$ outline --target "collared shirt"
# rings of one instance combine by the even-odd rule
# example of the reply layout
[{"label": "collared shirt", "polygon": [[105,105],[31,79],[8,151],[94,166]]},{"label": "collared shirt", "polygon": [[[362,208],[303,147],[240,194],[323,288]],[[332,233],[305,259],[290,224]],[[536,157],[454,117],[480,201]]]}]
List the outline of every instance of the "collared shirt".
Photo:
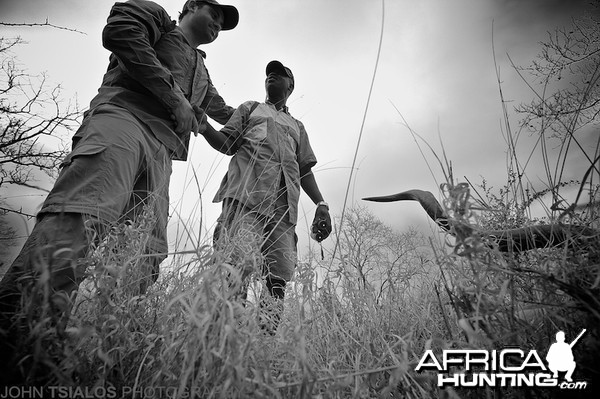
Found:
[{"label": "collared shirt", "polygon": [[90,109],[105,103],[117,105],[127,109],[150,128],[155,137],[163,143],[172,153],[172,159],[186,160],[190,136],[189,132],[180,136],[175,133],[175,125],[171,117],[171,112],[180,102],[185,100],[204,109],[208,116],[222,124],[227,122],[235,110],[226,104],[213,85],[204,63],[205,53],[190,46],[180,29],[163,8],[154,2],[143,0],[132,0],[122,3],[116,3],[112,9],[103,32],[103,45],[112,52],[109,65],[98,93],[91,101]]},{"label": "collared shirt", "polygon": [[227,172],[213,201],[218,202],[230,198],[238,201],[247,207],[263,215],[272,216],[276,199],[281,195],[287,195],[288,221],[296,225],[300,190],[300,171],[307,171],[315,165],[317,161],[310,144],[304,125],[289,114],[286,108],[278,111],[274,105],[260,102],[250,114],[252,106],[257,102],[250,101],[241,104],[226,125],[220,131],[233,139],[242,138],[241,144],[231,159]]}]

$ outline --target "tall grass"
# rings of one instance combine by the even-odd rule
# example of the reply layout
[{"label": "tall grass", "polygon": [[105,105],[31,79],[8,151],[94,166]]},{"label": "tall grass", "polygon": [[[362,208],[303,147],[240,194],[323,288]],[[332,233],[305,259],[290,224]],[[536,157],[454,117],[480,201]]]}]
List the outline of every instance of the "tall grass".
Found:
[{"label": "tall grass", "polygon": [[[419,388],[410,384],[408,361],[412,333],[408,330],[402,331],[399,318],[390,309],[376,308],[368,294],[345,287],[347,294],[341,302],[334,291],[318,287],[312,258],[300,263],[294,283],[288,288],[285,313],[277,334],[273,336],[264,333],[259,326],[258,296],[263,287],[259,279],[251,277],[251,297],[244,305],[231,297],[229,282],[236,269],[217,261],[221,257],[206,246],[199,246],[195,257],[166,270],[155,284],[142,294],[139,286],[143,277],[139,269],[145,258],[137,249],[147,233],[143,226],[130,225],[114,231],[90,256],[91,272],[79,293],[68,323],[61,326],[44,319],[34,328],[33,365],[43,365],[42,371],[51,370],[51,376],[43,375],[43,384],[92,387],[99,392],[131,392],[131,397],[146,397],[168,387],[172,397],[185,397],[190,391],[201,397],[331,397],[363,396],[372,391],[396,393],[399,382],[406,381],[406,392],[418,394]],[[41,383],[40,376],[33,371],[30,383]]]},{"label": "tall grass", "polygon": [[[372,274],[365,286],[358,277],[341,245],[338,259],[323,261],[313,254],[299,262],[294,281],[288,285],[283,318],[276,335],[265,334],[259,326],[259,296],[264,287],[257,270],[250,277],[250,298],[244,304],[232,297],[229,285],[239,271],[222,260],[227,256],[200,242],[191,256],[176,255],[155,284],[144,290],[146,256],[140,251],[150,230],[142,224],[117,227],[89,256],[90,276],[83,284],[67,323],[56,323],[42,316],[31,331],[31,383],[93,388],[98,394],[116,392],[125,397],[202,397],[328,398],[369,397],[426,398],[433,397],[495,397],[499,391],[437,389],[435,375],[413,372],[425,349],[470,348],[499,349],[510,347],[545,351],[559,329],[572,338],[584,327],[589,331],[573,350],[578,363],[577,378],[592,381],[599,375],[595,367],[598,350],[598,258],[600,247],[596,236],[585,248],[551,248],[523,254],[500,254],[479,227],[492,223],[496,228],[514,224],[513,206],[487,220],[471,208],[479,205],[470,195],[469,185],[446,183],[443,202],[456,235],[440,244],[432,241],[430,254],[420,252],[417,245],[404,255],[414,260],[394,267],[415,271],[393,290],[376,290],[383,272]],[[524,395],[524,390],[502,392],[510,398]],[[551,393],[528,392],[537,397],[551,397]]]}]

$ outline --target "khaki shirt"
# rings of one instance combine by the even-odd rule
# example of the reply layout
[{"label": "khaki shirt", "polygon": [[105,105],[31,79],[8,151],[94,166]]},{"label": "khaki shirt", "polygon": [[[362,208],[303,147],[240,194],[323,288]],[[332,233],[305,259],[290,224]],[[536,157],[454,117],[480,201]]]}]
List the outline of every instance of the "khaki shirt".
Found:
[{"label": "khaki shirt", "polygon": [[317,162],[303,124],[291,116],[286,108],[279,111],[270,103],[261,103],[250,113],[250,108],[257,102],[250,101],[241,104],[221,132],[234,139],[241,139],[241,143],[229,164],[228,170],[213,201],[220,202],[227,198],[237,200],[245,206],[263,215],[272,216],[276,199],[281,195],[287,196],[288,214],[288,221],[293,224],[297,223],[300,188],[300,171],[309,171]]}]

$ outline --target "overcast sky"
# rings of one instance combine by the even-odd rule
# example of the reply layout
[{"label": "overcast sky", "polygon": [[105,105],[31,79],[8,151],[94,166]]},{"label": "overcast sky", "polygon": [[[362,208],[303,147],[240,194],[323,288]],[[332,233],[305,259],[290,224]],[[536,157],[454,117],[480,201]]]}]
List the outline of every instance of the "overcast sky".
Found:
[{"label": "overcast sky", "polygon": [[[216,87],[228,103],[234,107],[247,100],[264,100],[264,70],[268,60],[277,59],[293,70],[297,83],[288,103],[291,113],[305,124],[319,162],[314,171],[322,192],[335,215],[340,215],[376,62],[382,24],[383,32],[380,55],[350,192],[349,205],[360,202],[400,232],[415,224],[427,230],[427,217],[416,203],[377,204],[360,201],[361,197],[396,193],[417,187],[437,194],[443,175],[428,152],[427,160],[433,167],[433,176],[401,117],[398,110],[414,130],[441,153],[440,137],[457,179],[480,183],[482,176],[497,189],[506,182],[506,145],[502,130],[503,117],[493,56],[494,46],[505,98],[515,104],[530,101],[533,95],[510,66],[507,54],[519,65],[527,67],[540,51],[539,43],[556,27],[567,24],[589,7],[586,0],[385,0],[230,0],[239,9],[240,21],[236,30],[222,32],[215,42],[202,48],[208,53],[206,64]],[[86,33],[82,34],[45,27],[0,27],[0,37],[20,36],[29,43],[17,49],[16,54],[31,74],[46,71],[53,82],[62,84],[65,97],[76,96],[84,109],[99,87],[109,54],[101,45],[101,32],[113,1],[45,0],[0,0],[0,21],[15,23],[49,22]],[[202,138],[195,138],[188,162],[175,162],[171,190],[172,222],[171,239],[174,250],[177,227],[190,229],[191,241],[208,238],[221,207],[211,203],[229,160],[210,148]],[[303,193],[298,230],[301,250],[308,245],[307,226],[312,220],[315,208]],[[33,213],[43,200],[43,195],[12,198],[13,204],[24,205]],[[581,178],[583,165],[581,154],[575,154],[564,179]],[[537,189],[544,189],[541,164],[531,163],[527,172]],[[159,0],[175,20],[183,0]],[[519,149],[525,157],[532,149],[525,139]]]}]

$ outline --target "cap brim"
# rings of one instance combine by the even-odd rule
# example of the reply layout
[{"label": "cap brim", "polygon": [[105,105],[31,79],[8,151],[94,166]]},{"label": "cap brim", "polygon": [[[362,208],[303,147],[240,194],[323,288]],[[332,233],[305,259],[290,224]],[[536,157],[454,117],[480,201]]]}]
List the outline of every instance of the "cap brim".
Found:
[{"label": "cap brim", "polygon": [[266,69],[266,75],[268,75],[272,72],[280,73],[281,74],[289,77],[289,75],[287,72],[285,66],[280,62],[275,60],[268,63]]},{"label": "cap brim", "polygon": [[218,7],[222,10],[224,17],[224,23],[220,30],[229,30],[234,29],[237,25],[239,21],[239,13],[236,7],[229,5],[220,5],[219,3]]}]

